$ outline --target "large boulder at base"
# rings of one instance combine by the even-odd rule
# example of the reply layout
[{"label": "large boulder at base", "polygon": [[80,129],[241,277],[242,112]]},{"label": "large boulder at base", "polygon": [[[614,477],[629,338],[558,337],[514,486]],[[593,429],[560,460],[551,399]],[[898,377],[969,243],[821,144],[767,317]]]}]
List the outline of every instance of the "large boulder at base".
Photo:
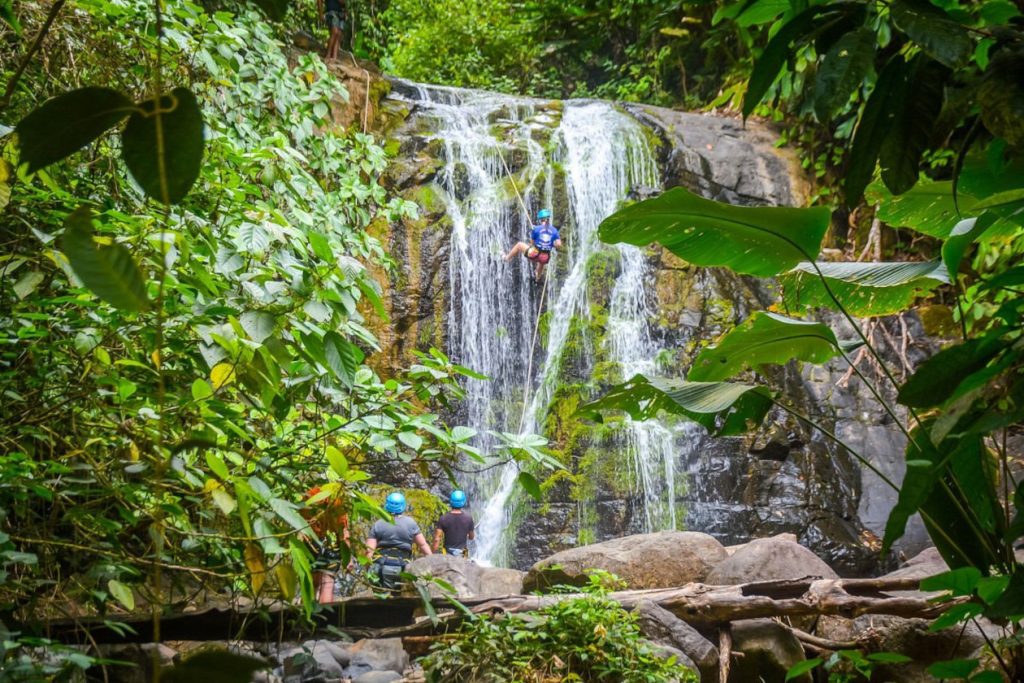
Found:
[{"label": "large boulder at base", "polygon": [[[925,671],[934,662],[952,659],[968,659],[978,657],[985,646],[984,635],[976,624],[970,623],[964,628],[959,626],[936,632],[929,631],[929,621],[922,619],[911,619],[887,615],[866,615],[851,619],[835,616],[822,616],[817,624],[816,635],[827,639],[847,642],[864,638],[874,651],[899,652],[914,660],[905,664],[884,666],[877,669],[878,679],[898,683],[930,683],[936,680]],[[983,620],[982,625],[989,631],[989,638],[999,638],[999,629]]]},{"label": "large boulder at base", "polygon": [[[463,599],[482,597],[495,597],[521,593],[524,573],[513,569],[481,566],[469,560],[449,555],[436,554],[413,560],[408,567],[408,571],[414,575],[441,579],[452,585],[456,592],[456,597]],[[433,597],[443,597],[443,591],[437,585],[429,585],[429,591]]]},{"label": "large boulder at base", "polygon": [[325,640],[311,641],[279,651],[277,657],[283,666],[281,671],[285,681],[302,681],[319,677],[338,679],[342,677],[344,669],[350,662],[352,646],[346,644],[340,645]]},{"label": "large boulder at base", "polygon": [[366,639],[356,642],[350,649],[351,661],[344,673],[348,678],[354,678],[371,671],[392,671],[401,675],[409,665],[409,658],[404,649],[400,638],[386,638],[384,639]]},{"label": "large boulder at base", "polygon": [[645,600],[639,603],[635,609],[640,630],[644,637],[657,644],[675,648],[685,654],[699,672],[702,681],[717,681],[718,676],[719,654],[718,649],[694,628],[670,612],[651,601]]},{"label": "large boulder at base", "polygon": [[[780,533],[768,538],[797,542],[798,540],[797,536],[792,533]],[[730,557],[738,551],[745,548],[750,542],[742,543],[733,545],[725,546],[727,553]]]},{"label": "large boulder at base", "polygon": [[728,557],[724,547],[710,535],[696,532],[663,531],[657,533],[633,535],[561,551],[537,563],[527,572],[523,586],[525,593],[544,589],[557,585],[586,585],[588,571],[594,569],[608,571],[620,577],[632,589],[675,587],[704,580],[711,568]]},{"label": "large boulder at base", "polygon": [[[783,683],[790,668],[805,659],[804,650],[798,639],[786,628],[772,620],[764,619],[736,621],[732,626],[732,648],[735,653],[743,653],[743,657],[732,657],[728,679],[730,683],[748,683],[752,681],[758,681],[762,683]],[[797,683],[811,683],[811,676],[806,673],[791,680]]]},{"label": "large boulder at base", "polygon": [[838,578],[837,574],[811,551],[795,542],[778,538],[766,538],[752,541],[734,552],[732,556],[714,567],[707,576],[706,582],[713,585],[734,585],[751,582],[796,579],[807,577]]},{"label": "large boulder at base", "polygon": [[883,576],[882,578],[906,578],[921,579],[945,572],[950,569],[935,547],[925,549],[905,562],[897,569]]}]

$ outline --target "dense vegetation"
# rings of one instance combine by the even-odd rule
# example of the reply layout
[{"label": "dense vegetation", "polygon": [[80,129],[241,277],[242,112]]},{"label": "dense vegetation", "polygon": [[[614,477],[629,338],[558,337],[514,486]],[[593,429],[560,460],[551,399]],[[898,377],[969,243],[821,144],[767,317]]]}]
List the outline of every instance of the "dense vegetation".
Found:
[{"label": "dense vegetation", "polygon": [[[314,610],[308,519],[341,509],[355,525],[382,515],[374,473],[395,464],[425,477],[451,476],[457,458],[481,459],[468,428],[447,425],[437,415],[478,375],[434,351],[400,374],[382,377],[365,363],[384,312],[369,267],[393,267],[369,226],[411,215],[417,207],[389,196],[378,181],[389,160],[373,137],[332,126],[332,110],[345,90],[317,57],[283,50],[284,27],[249,5],[85,0],[14,4],[0,0],[3,92],[0,113],[0,620],[25,630],[3,634],[3,674],[27,680],[64,675],[93,663],[78,651],[39,663],[17,648],[45,642],[27,630],[42,618],[91,616],[138,609],[160,616],[199,600],[244,595],[259,600],[301,594],[307,615]],[[1024,532],[1024,497],[1007,444],[1024,417],[1022,324],[1024,45],[1019,8],[1008,2],[734,2],[726,3],[395,0],[386,7],[353,1],[356,50],[411,78],[550,96],[580,95],[733,110],[786,122],[786,140],[803,146],[818,208],[739,210],[678,190],[624,209],[601,228],[607,242],[659,243],[691,263],[780,279],[785,313],[759,312],[699,356],[687,379],[633,378],[587,409],[681,414],[724,434],[748,431],[774,409],[797,414],[753,374],[764,364],[825,361],[859,346],[881,374],[875,378],[854,367],[908,437],[907,476],[884,539],[890,545],[917,511],[954,571],[931,585],[963,598],[941,621],[950,625],[984,616],[1008,625],[1008,638],[992,648],[1009,678],[1020,675],[1024,572],[1013,551]],[[631,621],[599,595],[553,607],[541,632],[520,621],[471,623],[458,648],[431,656],[440,680],[472,680],[474,665],[500,649],[534,675],[569,666],[592,677],[623,669],[644,676],[685,675],[640,647]],[[923,295],[952,303],[963,340],[899,381],[858,320],[902,311]],[[610,642],[597,663],[542,655],[580,629],[572,643]],[[835,309],[855,333],[845,341],[824,324],[794,317],[821,307]],[[503,436],[500,456],[547,461],[535,440]],[[880,263],[818,261],[826,243],[846,250],[846,256],[902,259]],[[285,24],[300,27],[314,12],[310,2],[293,8]],[[681,215],[694,226],[683,234],[674,225]]]}]

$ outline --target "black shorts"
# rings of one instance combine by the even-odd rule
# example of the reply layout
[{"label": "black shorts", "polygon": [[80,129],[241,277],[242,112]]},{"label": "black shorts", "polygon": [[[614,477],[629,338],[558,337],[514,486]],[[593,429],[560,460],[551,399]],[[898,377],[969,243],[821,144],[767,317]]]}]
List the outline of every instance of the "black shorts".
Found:
[{"label": "black shorts", "polygon": [[332,29],[336,28],[343,31],[345,27],[345,16],[343,12],[335,10],[329,10],[325,12],[325,20],[328,28]]}]

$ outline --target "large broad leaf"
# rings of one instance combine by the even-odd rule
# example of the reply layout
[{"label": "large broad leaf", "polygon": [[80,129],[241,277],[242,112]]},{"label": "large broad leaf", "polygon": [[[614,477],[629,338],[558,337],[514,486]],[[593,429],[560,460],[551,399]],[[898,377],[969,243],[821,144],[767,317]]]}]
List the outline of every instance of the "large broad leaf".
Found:
[{"label": "large broad leaf", "polygon": [[628,206],[602,222],[598,233],[605,242],[622,242],[642,246],[657,242],[688,262],[703,266],[726,266],[739,273],[763,276],[776,275],[817,254],[830,220],[828,208],[738,207],[705,199],[683,188],[674,188],[657,197]]},{"label": "large broad leaf", "polygon": [[[897,501],[886,523],[882,552],[886,553],[903,534],[908,520],[916,511],[921,513],[932,540],[951,568],[974,566],[984,572],[988,567],[1002,559],[994,555],[991,549],[1001,547],[998,539],[982,528],[984,517],[995,521],[991,511],[997,498],[987,475],[986,452],[979,437],[960,440],[947,439],[936,448],[927,437],[933,423],[926,421],[911,433],[913,440],[907,445],[907,468]],[[967,480],[958,478],[972,470],[979,474],[968,474]],[[979,517],[978,510],[986,511]]]},{"label": "large broad leaf", "polygon": [[982,338],[970,340],[945,349],[936,354],[923,363],[899,390],[898,399],[901,404],[916,408],[926,408],[940,405],[953,395],[960,383],[969,376],[983,368],[1008,345],[999,335],[991,335]]},{"label": "large broad leaf", "polygon": [[869,203],[878,204],[877,218],[894,227],[906,227],[926,235],[943,239],[949,236],[960,219],[959,211],[967,211],[975,202],[974,198],[962,192],[958,193],[957,202],[953,202],[952,181],[933,181],[923,180],[905,193],[895,196],[881,183],[874,183],[867,190],[866,197]]},{"label": "large broad leaf", "polygon": [[791,360],[818,363],[823,363],[840,353],[840,343],[831,329],[822,323],[794,319],[768,312],[756,312],[747,320],[725,335],[716,346],[706,348],[699,353],[688,375],[688,380],[705,382],[729,379],[747,368],[755,368],[768,364],[783,364]]},{"label": "large broad leaf", "polygon": [[350,389],[353,385],[355,375],[363,358],[363,353],[359,348],[333,331],[325,334],[323,340],[323,349],[328,368]]},{"label": "large broad leaf", "polygon": [[891,129],[893,120],[901,108],[903,92],[905,88],[908,66],[900,55],[891,59],[882,70],[866,103],[853,139],[849,156],[844,184],[844,195],[848,206],[856,206],[873,176],[882,146]]},{"label": "large broad leaf", "polygon": [[791,58],[793,44],[797,41],[811,36],[827,22],[830,16],[837,16],[837,6],[826,5],[811,7],[803,11],[781,27],[770,40],[755,63],[750,76],[743,102],[743,118],[748,117],[763,98],[777,77],[784,64]]},{"label": "large broad leaf", "polygon": [[603,397],[580,408],[580,413],[599,420],[601,411],[618,410],[627,412],[633,419],[644,420],[656,417],[661,411],[685,417],[702,425],[717,435],[732,435],[744,433],[759,426],[773,403],[771,395],[767,388],[746,384],[722,382],[694,382],[654,378],[636,375],[629,381],[611,388]]},{"label": "large broad leaf", "polygon": [[[789,310],[825,307],[836,309],[837,305],[830,292],[852,316],[876,316],[892,314],[905,310],[914,300],[938,286],[950,282],[943,263],[936,262],[888,262],[876,263],[842,262],[802,263],[781,278],[785,304]],[[818,276],[819,269],[824,281]]]},{"label": "large broad leaf", "polygon": [[138,311],[146,309],[149,304],[144,277],[126,247],[117,242],[101,246],[93,239],[92,212],[83,206],[74,212],[66,220],[62,248],[74,272],[86,287],[111,304],[123,310]]},{"label": "large broad leaf", "polygon": [[955,67],[962,63],[971,53],[973,46],[966,28],[952,19],[948,14],[927,0],[895,0],[890,7],[891,16],[896,26],[935,60],[950,67]]},{"label": "large broad leaf", "polygon": [[180,87],[161,97],[159,110],[154,99],[142,103],[139,110],[130,117],[123,134],[122,156],[133,177],[146,194],[161,202],[177,203],[185,196],[197,178],[200,170],[204,144],[202,115],[194,94],[186,88]]},{"label": "large broad leaf", "polygon": [[976,218],[970,218],[959,222],[942,246],[942,259],[948,272],[955,278],[964,255],[970,246],[985,235],[1000,221],[995,214],[987,212]]},{"label": "large broad leaf", "polygon": [[930,143],[933,126],[942,107],[945,81],[949,70],[934,61],[926,60],[920,56],[911,63],[905,86],[896,94],[899,105],[892,119],[890,130],[882,144],[879,156],[883,181],[893,194],[900,194],[910,189],[918,180],[920,160]]},{"label": "large broad leaf", "polygon": [[1024,58],[1019,51],[1004,50],[999,52],[989,65],[981,86],[978,91],[982,120],[990,132],[1004,139],[1013,146],[1024,144],[1024,90],[1021,81],[1024,70]]},{"label": "large broad leaf", "polygon": [[132,112],[134,105],[127,97],[112,89],[99,87],[86,87],[63,94],[49,100],[22,119],[16,126],[21,162],[28,163],[28,171],[32,172],[64,158],[93,141]]},{"label": "large broad leaf", "polygon": [[823,58],[816,77],[814,89],[814,108],[819,120],[824,121],[829,120],[834,112],[849,101],[851,94],[859,87],[873,66],[877,36],[872,28],[863,27],[846,34],[835,43]]}]

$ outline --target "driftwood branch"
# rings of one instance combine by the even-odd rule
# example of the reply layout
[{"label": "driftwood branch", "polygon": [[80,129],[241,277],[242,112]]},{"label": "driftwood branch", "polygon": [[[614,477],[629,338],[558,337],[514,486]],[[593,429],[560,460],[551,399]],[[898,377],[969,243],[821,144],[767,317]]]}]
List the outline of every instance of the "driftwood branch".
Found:
[{"label": "driftwood branch", "polygon": [[[730,586],[713,586],[695,583],[677,588],[621,591],[607,596],[630,610],[644,600],[651,600],[691,624],[716,628],[738,620],[769,617],[823,615],[854,617],[865,614],[883,614],[906,617],[933,618],[949,607],[950,603],[937,605],[922,597],[892,596],[885,592],[917,590],[918,579],[806,579],[753,583]],[[324,607],[312,624],[302,624],[293,606],[278,604],[257,614],[251,610],[221,609],[171,616],[161,621],[161,632],[167,640],[271,639],[305,637],[340,629],[358,637],[397,637],[428,636],[448,632],[468,617],[463,611],[454,609],[450,600],[434,599],[434,607],[444,611],[436,623],[414,617],[423,604],[419,598],[401,597],[387,599],[353,598]],[[98,642],[148,642],[153,636],[149,618],[128,618],[119,620],[135,629],[136,635],[122,635],[101,622],[76,621],[50,622],[46,629],[49,637],[68,642],[81,642],[86,631]],[[522,595],[462,600],[467,611],[475,615],[500,615],[532,612],[565,600],[576,598],[581,594],[554,594],[546,595]]]}]

